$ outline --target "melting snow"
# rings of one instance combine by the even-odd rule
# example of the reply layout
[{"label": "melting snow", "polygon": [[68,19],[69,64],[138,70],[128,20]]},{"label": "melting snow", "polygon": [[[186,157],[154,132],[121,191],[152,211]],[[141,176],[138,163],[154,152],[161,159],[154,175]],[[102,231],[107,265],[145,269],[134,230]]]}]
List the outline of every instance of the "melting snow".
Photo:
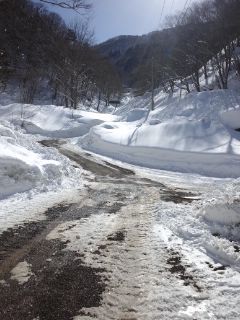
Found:
[{"label": "melting snow", "polygon": [[31,266],[27,261],[23,261],[23,262],[18,263],[16,267],[11,271],[11,280],[15,280],[16,281],[20,284],[22,285],[26,283],[34,275],[31,270]]}]

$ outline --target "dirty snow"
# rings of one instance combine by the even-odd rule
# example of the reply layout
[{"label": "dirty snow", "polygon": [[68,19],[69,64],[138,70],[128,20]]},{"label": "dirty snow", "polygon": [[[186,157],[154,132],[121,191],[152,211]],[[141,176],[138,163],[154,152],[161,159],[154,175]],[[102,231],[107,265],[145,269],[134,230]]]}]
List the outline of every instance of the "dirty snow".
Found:
[{"label": "dirty snow", "polygon": [[[59,190],[38,193],[33,190],[31,192],[19,193],[5,199],[1,200],[0,211],[0,234],[10,228],[13,228],[23,224],[35,221],[39,221],[47,219],[45,213],[48,209],[60,204],[68,204],[76,203],[81,197],[81,192],[85,192],[77,189],[65,188]],[[82,189],[82,186],[79,188]]]}]

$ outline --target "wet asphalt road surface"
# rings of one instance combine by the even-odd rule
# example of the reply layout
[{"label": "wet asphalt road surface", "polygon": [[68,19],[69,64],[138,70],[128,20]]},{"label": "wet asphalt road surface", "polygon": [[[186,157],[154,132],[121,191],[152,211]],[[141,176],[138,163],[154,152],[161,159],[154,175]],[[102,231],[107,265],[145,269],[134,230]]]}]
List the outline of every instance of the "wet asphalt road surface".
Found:
[{"label": "wet asphalt road surface", "polygon": [[[74,166],[80,166],[91,173],[87,189],[83,192],[79,190],[79,202],[71,205],[61,204],[47,210],[45,220],[38,222],[29,222],[3,232],[0,236],[0,320],[69,320],[78,315],[85,314],[80,311],[90,308],[99,308],[102,303],[102,298],[107,289],[108,281],[105,268],[89,266],[85,261],[85,252],[76,252],[68,250],[68,241],[63,241],[59,239],[47,239],[48,234],[58,226],[63,223],[73,222],[68,229],[74,228],[74,223],[90,217],[98,217],[102,212],[114,215],[124,209],[134,211],[134,206],[140,204],[143,209],[145,202],[154,204],[160,201],[179,203],[188,203],[193,200],[190,193],[169,188],[165,185],[136,176],[134,172],[128,169],[122,168],[105,161],[96,162],[90,154],[86,153],[80,154],[67,150],[59,141],[41,141],[45,147],[55,147],[64,155],[73,161]],[[169,252],[168,259],[169,271],[181,279],[186,286],[191,285],[198,291],[202,290],[193,277],[187,273],[186,269],[181,262],[181,256],[176,252]],[[11,270],[24,260],[30,265],[32,274],[27,281],[21,284],[11,277]],[[107,243],[125,243],[128,230],[110,230],[106,238]],[[106,254],[106,245],[99,244],[94,253],[97,257]],[[136,211],[133,219],[138,219]],[[138,319],[137,316],[125,319]],[[91,239],[89,239],[89,247],[91,244]]]}]

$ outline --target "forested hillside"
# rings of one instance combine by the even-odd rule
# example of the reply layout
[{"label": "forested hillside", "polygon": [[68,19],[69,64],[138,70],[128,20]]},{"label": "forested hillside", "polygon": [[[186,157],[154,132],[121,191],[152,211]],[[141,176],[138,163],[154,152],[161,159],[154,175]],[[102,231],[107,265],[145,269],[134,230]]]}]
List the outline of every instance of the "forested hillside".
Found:
[{"label": "forested hillside", "polygon": [[45,94],[49,96],[53,103],[64,105],[68,107],[76,108],[79,103],[87,101],[90,105],[94,96],[98,96],[108,104],[110,97],[121,94],[121,83],[117,73],[106,58],[102,58],[92,46],[92,33],[87,23],[80,20],[68,26],[65,23],[57,14],[47,11],[44,6],[32,2],[28,0],[5,0],[0,2],[0,80],[1,90],[5,90],[8,85],[14,82],[15,87],[19,87],[19,102],[32,103],[34,99],[43,89]]},{"label": "forested hillside", "polygon": [[236,54],[235,48],[239,46],[240,28],[240,2],[237,0],[204,0],[206,1],[194,4],[179,14],[167,18],[166,22],[167,28],[161,31],[157,31],[141,37],[117,37],[98,46],[103,54],[111,59],[120,72],[125,82],[136,88],[142,93],[152,88],[152,76],[154,79],[154,87],[162,86],[169,90],[173,90],[176,85],[190,92],[192,83],[194,90],[201,91],[200,78],[203,73],[207,80],[209,68],[214,74],[216,87],[224,89],[228,87],[228,77],[233,62],[239,74],[240,68],[239,58]]},{"label": "forested hillside", "polygon": [[[1,90],[5,90],[12,83],[19,88],[18,101],[32,103],[36,97],[42,96],[42,92],[55,104],[59,104],[74,108],[80,103],[85,103],[89,106],[97,99],[97,110],[102,100],[107,106],[111,99],[119,99],[122,92],[122,83],[135,89],[136,94],[140,94],[158,87],[162,87],[167,91],[173,92],[176,87],[188,92],[194,90],[199,91],[217,88],[227,89],[230,71],[234,68],[235,72],[240,73],[240,58],[236,49],[239,45],[240,27],[239,17],[240,13],[240,2],[236,0],[206,0],[188,7],[185,11],[166,19],[166,29],[159,31],[155,31],[143,36],[122,36],[111,39],[97,46],[93,42],[93,34],[87,22],[81,19],[68,25],[56,13],[48,12],[43,5],[34,3],[29,0],[2,0],[0,4],[0,80]],[[203,76],[206,80],[206,86],[200,86],[200,80]]]}]

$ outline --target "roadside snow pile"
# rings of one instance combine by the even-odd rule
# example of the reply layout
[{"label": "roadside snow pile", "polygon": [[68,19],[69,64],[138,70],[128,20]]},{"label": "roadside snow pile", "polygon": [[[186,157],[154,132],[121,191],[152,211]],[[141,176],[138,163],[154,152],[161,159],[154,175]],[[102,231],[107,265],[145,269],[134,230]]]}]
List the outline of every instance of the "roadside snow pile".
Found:
[{"label": "roadside snow pile", "polygon": [[53,150],[42,147],[29,136],[23,135],[22,131],[16,131],[12,125],[5,121],[0,124],[0,199],[4,198],[13,194],[31,190],[36,188],[40,191],[46,191],[69,183],[71,186],[71,178],[68,178],[74,169],[77,174],[77,170],[65,165],[69,162],[63,157],[57,155],[57,153]]},{"label": "roadside snow pile", "polygon": [[[95,137],[97,146],[99,138],[102,141],[130,147],[149,147],[167,149],[179,151],[199,152],[208,153],[227,153],[230,140],[230,135],[223,126],[224,125],[204,120],[190,121],[186,119],[179,119],[178,121],[174,120],[167,121],[153,125],[149,122],[139,126],[123,122],[103,124],[94,128],[91,132]],[[240,152],[240,142],[235,141],[235,145],[239,147],[239,154]]]},{"label": "roadside snow pile", "polygon": [[240,178],[232,181],[226,182],[219,188],[215,188],[206,194],[206,200],[203,199],[202,205],[196,217],[199,219],[199,222],[207,232],[204,233],[204,239],[202,241],[202,245],[207,254],[213,258],[216,261],[226,266],[231,265],[239,271],[240,271],[240,266],[239,253],[240,249],[239,245],[240,237],[240,208],[239,204],[240,192]]},{"label": "roadside snow pile", "polygon": [[240,132],[235,131],[240,128],[240,98],[236,89],[229,90],[218,90],[187,94],[180,96],[179,89],[172,95],[159,91],[155,97],[155,111],[148,112],[152,96],[148,93],[141,97],[128,97],[120,108],[116,111],[115,115],[75,110],[54,106],[39,106],[19,104],[6,105],[0,108],[0,119],[11,121],[16,127],[24,129],[29,136],[38,135],[38,139],[44,138],[60,139],[74,138],[71,142],[77,144],[86,150],[136,165],[152,168],[177,172],[192,173],[222,178],[230,177],[235,178],[240,177]]},{"label": "roadside snow pile", "polygon": [[102,114],[95,112],[90,112],[66,109],[66,108],[51,105],[43,106],[16,104],[13,104],[5,106],[1,106],[0,111],[0,115],[1,119],[5,119],[10,121],[15,124],[21,125],[25,129],[27,133],[34,134],[38,134],[42,136],[54,138],[70,138],[84,135],[89,132],[90,128],[99,124],[105,121],[115,121],[119,117],[108,114]]},{"label": "roadside snow pile", "polygon": [[207,224],[213,234],[219,237],[223,237],[233,242],[234,240],[239,242],[240,240],[240,200],[240,178],[232,181],[224,183],[221,189],[217,188],[208,193],[209,199],[203,201],[201,208],[198,213],[198,217],[205,223]]},{"label": "roadside snow pile", "polygon": [[[177,204],[162,201],[156,206],[156,210],[160,224],[156,226],[155,230],[159,237],[175,250],[179,249],[183,255],[187,257],[201,268],[201,270],[206,269],[213,275],[221,278],[222,284],[226,281],[230,281],[230,270],[236,270],[236,275],[238,279],[238,287],[240,284],[239,280],[240,264],[239,254],[240,250],[240,212],[239,208],[240,186],[240,179],[215,179],[203,177],[197,177],[192,176],[192,180],[189,180],[188,190],[196,194],[197,201],[190,203],[181,203]],[[233,279],[231,281],[231,288],[236,285]],[[177,190],[181,185],[176,184]]]},{"label": "roadside snow pile", "polygon": [[232,204],[223,202],[225,203],[218,203],[214,205],[207,205],[203,210],[203,216],[206,221],[221,224],[227,225],[238,224],[240,223],[240,208],[239,203],[232,203]]},{"label": "roadside snow pile", "polygon": [[222,123],[229,127],[229,128],[234,129],[240,129],[240,109],[239,107],[236,109],[231,109],[226,112],[222,112],[220,115],[221,119],[222,119]]},{"label": "roadside snow pile", "polygon": [[160,91],[156,98],[156,109],[148,114],[149,96],[145,95],[142,99],[134,98],[116,112],[117,115],[122,117],[122,122],[110,122],[94,126],[84,138],[79,140],[79,144],[85,149],[126,162],[152,168],[174,171],[198,173],[204,175],[224,178],[229,177],[235,178],[240,176],[240,134],[232,129],[240,129],[240,109],[237,104],[236,92],[229,90],[218,90],[186,95],[179,99],[177,91],[172,97]]}]

